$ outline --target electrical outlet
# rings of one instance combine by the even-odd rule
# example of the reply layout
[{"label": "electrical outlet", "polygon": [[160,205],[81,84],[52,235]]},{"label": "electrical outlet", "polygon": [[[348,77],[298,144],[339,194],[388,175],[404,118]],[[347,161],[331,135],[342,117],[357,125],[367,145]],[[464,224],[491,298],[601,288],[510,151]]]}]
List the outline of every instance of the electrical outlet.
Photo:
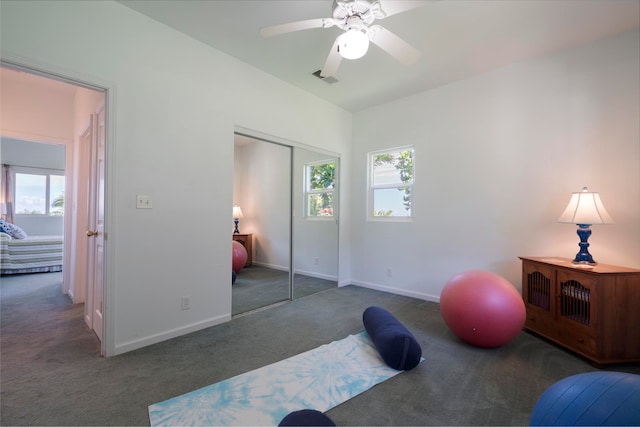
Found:
[{"label": "electrical outlet", "polygon": [[388,267],[386,269],[386,276],[388,277],[392,277],[392,269]]},{"label": "electrical outlet", "polygon": [[182,310],[186,310],[190,309],[190,295],[186,295],[181,297],[181,308]]},{"label": "electrical outlet", "polygon": [[315,258],[314,259],[314,265],[319,265],[319,258],[317,257]]}]

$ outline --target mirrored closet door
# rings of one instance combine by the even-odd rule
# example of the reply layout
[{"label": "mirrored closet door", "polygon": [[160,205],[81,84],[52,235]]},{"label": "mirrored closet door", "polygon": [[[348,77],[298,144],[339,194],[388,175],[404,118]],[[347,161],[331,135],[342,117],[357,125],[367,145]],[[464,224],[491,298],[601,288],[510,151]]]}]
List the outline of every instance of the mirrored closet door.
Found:
[{"label": "mirrored closet door", "polygon": [[293,290],[293,298],[299,298],[329,289],[337,286],[338,268],[338,184],[338,157],[306,149],[294,147],[293,188],[294,213],[293,220],[293,263],[294,267]]},{"label": "mirrored closet door", "polygon": [[247,250],[247,263],[237,272],[235,281],[232,285],[232,315],[236,316],[272,305],[309,295],[337,286],[338,262],[337,180],[338,160],[334,155],[320,153],[315,151],[236,134],[234,150],[233,204],[243,212],[238,220],[238,234],[232,223],[232,239],[241,243]]},{"label": "mirrored closet door", "polygon": [[290,299],[291,231],[291,175],[292,147],[285,146],[239,135],[236,135],[234,153],[234,182],[233,186],[234,206],[241,209],[243,217],[238,219],[238,234],[230,220],[232,239],[243,243],[247,251],[247,264],[237,272],[235,281],[232,285],[232,314],[236,315],[248,312]]}]

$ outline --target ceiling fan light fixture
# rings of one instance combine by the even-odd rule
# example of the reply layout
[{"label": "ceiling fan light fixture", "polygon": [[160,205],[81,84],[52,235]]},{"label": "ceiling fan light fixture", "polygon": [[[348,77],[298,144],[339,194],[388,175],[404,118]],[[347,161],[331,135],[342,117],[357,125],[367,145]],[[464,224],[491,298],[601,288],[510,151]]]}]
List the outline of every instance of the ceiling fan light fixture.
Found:
[{"label": "ceiling fan light fixture", "polygon": [[369,45],[369,38],[365,33],[357,29],[350,29],[338,37],[337,44],[338,51],[341,56],[346,59],[357,59],[363,57],[367,52]]}]

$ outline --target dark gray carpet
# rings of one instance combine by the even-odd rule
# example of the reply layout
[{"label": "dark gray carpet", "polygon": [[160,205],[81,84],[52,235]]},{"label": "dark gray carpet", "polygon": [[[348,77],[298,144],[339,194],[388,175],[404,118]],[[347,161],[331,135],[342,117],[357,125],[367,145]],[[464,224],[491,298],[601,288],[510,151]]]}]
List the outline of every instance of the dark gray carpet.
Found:
[{"label": "dark gray carpet", "polygon": [[[261,266],[255,265],[241,269],[237,274],[237,279],[233,286],[232,309],[232,314],[236,315],[248,312],[289,299],[289,276],[288,272]],[[293,284],[293,299],[300,298],[338,286],[336,282],[299,274],[295,274]]]},{"label": "dark gray carpet", "polygon": [[294,280],[293,293],[294,299],[301,298],[307,296],[333,288],[337,287],[337,282],[329,280],[317,278],[300,274],[294,274]]},{"label": "dark gray carpet", "polygon": [[[272,308],[235,318],[228,323],[108,359],[97,357],[98,342],[82,321],[82,306],[73,306],[59,291],[59,274],[39,275],[52,285],[37,285],[33,291],[19,292],[18,280],[1,278],[1,390],[0,425],[149,425],[147,406],[283,359],[363,330],[361,316],[366,306],[379,305],[394,313],[414,334],[421,345],[426,361],[413,370],[401,374],[338,406],[326,413],[339,425],[526,425],[536,399],[549,385],[569,375],[595,370],[590,364],[575,355],[527,333],[522,333],[510,343],[498,349],[489,350],[472,347],[458,340],[442,322],[437,304],[352,286],[331,289]],[[640,374],[640,365],[620,365],[608,369]]]}]

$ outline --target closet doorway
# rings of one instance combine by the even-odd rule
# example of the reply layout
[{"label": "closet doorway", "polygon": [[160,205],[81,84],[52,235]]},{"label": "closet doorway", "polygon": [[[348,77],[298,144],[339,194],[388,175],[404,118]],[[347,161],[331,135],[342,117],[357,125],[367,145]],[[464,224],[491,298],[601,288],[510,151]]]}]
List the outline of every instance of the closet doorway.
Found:
[{"label": "closet doorway", "polygon": [[[234,165],[233,204],[243,210],[238,225],[239,233],[233,233],[235,226],[231,220],[232,239],[240,241],[249,249],[247,265],[237,272],[232,288],[232,315],[237,316],[326,290],[337,286],[338,238],[338,157],[332,153],[325,153],[284,141],[279,142],[245,133],[236,133],[234,137]],[[310,179],[323,189],[311,194],[307,191]],[[316,171],[315,182],[311,174]]]}]

